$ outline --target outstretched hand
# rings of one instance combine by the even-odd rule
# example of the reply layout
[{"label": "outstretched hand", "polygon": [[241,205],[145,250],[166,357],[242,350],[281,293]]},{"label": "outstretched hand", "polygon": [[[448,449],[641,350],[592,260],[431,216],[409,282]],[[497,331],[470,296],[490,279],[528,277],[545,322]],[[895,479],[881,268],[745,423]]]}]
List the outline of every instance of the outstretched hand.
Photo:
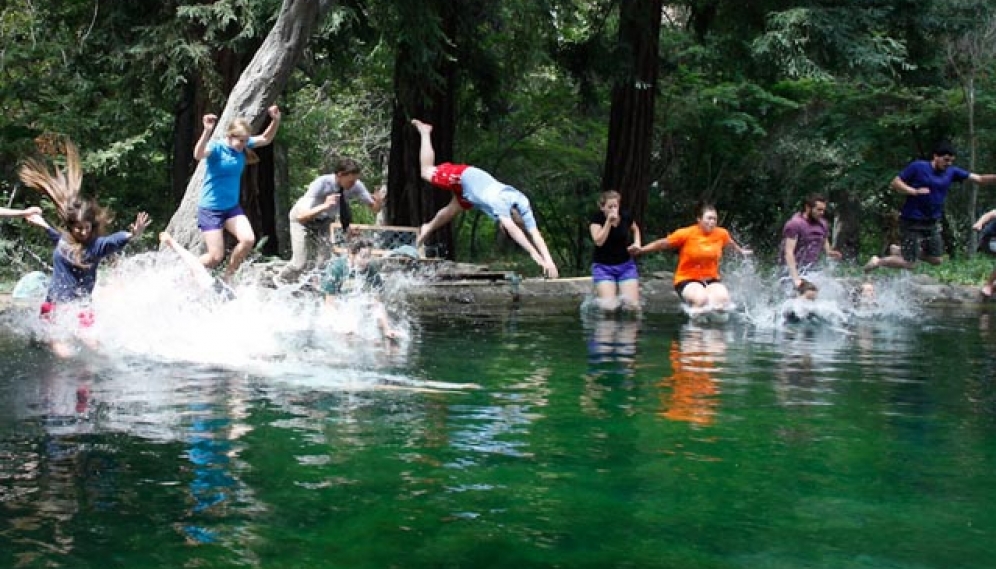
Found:
[{"label": "outstretched hand", "polygon": [[129,226],[130,234],[131,232],[133,238],[139,237],[150,224],[151,220],[148,214],[144,211],[137,214],[134,223]]},{"label": "outstretched hand", "polygon": [[24,218],[26,222],[32,225],[46,229],[50,227],[39,212],[35,214],[30,215]]},{"label": "outstretched hand", "polygon": [[543,266],[543,270],[544,276],[550,279],[555,279],[559,278],[559,271],[555,264],[551,262]]}]

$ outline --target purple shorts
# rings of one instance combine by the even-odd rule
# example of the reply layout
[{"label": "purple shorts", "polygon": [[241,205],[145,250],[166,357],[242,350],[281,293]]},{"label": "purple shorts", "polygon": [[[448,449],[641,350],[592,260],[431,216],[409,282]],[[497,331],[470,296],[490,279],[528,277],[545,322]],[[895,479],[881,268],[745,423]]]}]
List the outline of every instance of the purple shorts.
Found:
[{"label": "purple shorts", "polygon": [[229,219],[240,216],[245,216],[243,209],[238,205],[233,208],[226,210],[214,210],[202,208],[198,208],[198,219],[197,217],[198,228],[203,232],[223,229],[225,222]]},{"label": "purple shorts", "polygon": [[603,282],[621,282],[639,279],[637,266],[633,259],[631,259],[621,264],[615,265],[610,265],[595,263],[592,264],[592,277],[595,284]]}]

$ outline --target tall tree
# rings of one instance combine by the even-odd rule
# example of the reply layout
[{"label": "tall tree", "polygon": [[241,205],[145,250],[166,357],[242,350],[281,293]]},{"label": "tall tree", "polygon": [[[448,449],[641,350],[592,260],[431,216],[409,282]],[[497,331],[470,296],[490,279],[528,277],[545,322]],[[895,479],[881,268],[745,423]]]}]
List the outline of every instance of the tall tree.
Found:
[{"label": "tall tree", "polygon": [[[223,134],[227,124],[239,116],[246,117],[258,130],[266,116],[266,109],[276,101],[301,55],[314,28],[332,5],[331,0],[283,0],[276,22],[233,88],[219,120],[219,125],[216,131],[219,135]],[[200,247],[200,236],[196,224],[197,204],[204,175],[205,165],[201,163],[190,180],[183,199],[167,228],[182,245],[189,247]],[[247,203],[257,203],[256,219],[260,219],[258,193],[250,192],[248,196],[244,193],[243,198]],[[265,182],[273,188],[272,168]],[[247,176],[254,174],[251,168]],[[263,232],[260,236],[271,235]]]},{"label": "tall tree", "polygon": [[[996,58],[996,14],[988,4],[978,5],[970,1],[968,6],[962,6],[962,13],[969,17],[963,19],[972,23],[968,30],[954,30],[955,35],[945,40],[945,53],[950,66],[961,85],[964,98],[969,149],[968,171],[976,171],[979,135],[976,120],[976,111],[978,91],[978,80],[987,73]],[[970,190],[968,200],[967,215],[969,219],[977,217],[978,188],[976,184],[969,183]],[[977,233],[969,231],[967,242],[967,256],[973,256],[977,247]]]},{"label": "tall tree", "polygon": [[617,190],[638,223],[642,222],[647,203],[653,143],[655,101],[659,67],[659,44],[663,0],[625,0],[620,3],[619,42],[618,48],[623,69],[612,90],[610,121],[604,171],[602,183],[603,190]]},{"label": "tall tree", "polygon": [[[440,191],[423,187],[419,171],[419,141],[410,123],[412,117],[433,124],[433,141],[437,162],[453,160],[457,83],[457,63],[451,52],[456,26],[458,4],[444,0],[402,2],[397,6],[399,21],[412,23],[398,39],[394,72],[395,102],[391,127],[391,147],[388,163],[388,208],[391,224],[419,226],[450,200],[450,196]],[[442,244],[451,256],[454,251],[451,227],[447,226],[434,235],[434,241]]]}]

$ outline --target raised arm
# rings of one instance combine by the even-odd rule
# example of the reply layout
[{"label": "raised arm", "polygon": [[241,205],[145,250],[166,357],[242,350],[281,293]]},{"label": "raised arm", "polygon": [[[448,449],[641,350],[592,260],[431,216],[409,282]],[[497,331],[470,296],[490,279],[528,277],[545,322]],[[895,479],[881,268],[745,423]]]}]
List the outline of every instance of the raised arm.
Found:
[{"label": "raised arm", "polygon": [[209,155],[208,144],[210,140],[218,119],[217,115],[211,114],[205,114],[202,118],[202,132],[200,137],[194,147],[193,155],[196,160],[201,160]]},{"label": "raised arm", "polygon": [[269,107],[268,111],[271,121],[261,135],[252,137],[253,145],[255,147],[261,147],[271,144],[275,137],[280,125],[281,117],[281,113],[278,107],[276,105]]}]

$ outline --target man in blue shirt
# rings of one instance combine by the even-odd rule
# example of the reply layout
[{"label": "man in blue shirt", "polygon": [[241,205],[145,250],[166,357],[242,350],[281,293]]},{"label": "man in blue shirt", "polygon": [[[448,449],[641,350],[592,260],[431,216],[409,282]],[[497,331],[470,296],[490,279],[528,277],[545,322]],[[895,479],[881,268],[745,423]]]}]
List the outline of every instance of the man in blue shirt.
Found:
[{"label": "man in blue shirt", "polygon": [[972,173],[953,165],[955,153],[950,143],[942,142],[933,151],[931,160],[917,160],[912,162],[891,181],[890,188],[907,196],[900,213],[901,255],[892,254],[884,257],[873,256],[865,266],[865,271],[882,267],[911,269],[920,257],[929,263],[936,265],[942,262],[943,248],[940,223],[943,216],[945,199],[952,183],[968,180],[981,185],[996,184],[996,175],[991,174],[981,175]]}]

